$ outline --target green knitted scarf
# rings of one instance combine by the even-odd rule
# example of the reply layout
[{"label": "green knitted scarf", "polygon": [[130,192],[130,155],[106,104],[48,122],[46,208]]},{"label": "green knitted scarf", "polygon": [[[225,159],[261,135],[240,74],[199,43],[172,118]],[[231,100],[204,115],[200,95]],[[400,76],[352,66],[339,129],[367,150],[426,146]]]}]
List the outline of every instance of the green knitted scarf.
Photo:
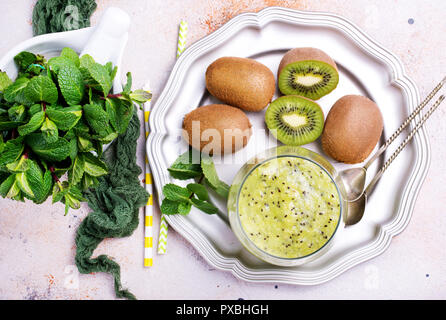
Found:
[{"label": "green knitted scarf", "polygon": [[125,237],[131,235],[138,225],[139,219],[139,208],[147,203],[148,195],[146,191],[140,184],[138,177],[142,171],[136,163],[136,148],[140,130],[139,119],[135,112],[126,132],[115,140],[104,153],[103,157],[108,166],[110,172],[107,176],[99,178],[99,187],[90,190],[84,194],[92,211],[83,221],[77,231],[76,241],[77,249],[75,261],[80,273],[87,274],[93,272],[105,272],[113,274],[116,297],[133,299],[135,298],[130,292],[121,288],[120,275],[120,268],[118,264],[103,254],[95,258],[91,258],[93,252],[100,242],[106,238]]},{"label": "green knitted scarf", "polygon": [[[77,231],[76,240],[77,249],[75,261],[80,273],[87,274],[94,272],[104,272],[112,274],[114,278],[114,285],[116,296],[120,298],[136,299],[134,295],[127,290],[122,289],[120,277],[120,265],[105,255],[100,255],[96,258],[92,258],[93,253],[101,241],[107,238],[125,237],[131,235],[138,225],[139,219],[139,208],[147,204],[148,194],[140,184],[138,177],[142,171],[136,163],[136,156],[137,140],[140,134],[140,122],[135,109],[135,113],[129,124],[127,131],[116,139],[103,154],[103,158],[109,169],[109,175],[99,178],[99,186],[84,193],[89,206],[93,210],[82,222]],[[33,29],[35,35],[46,33],[66,31],[86,27],[90,24],[89,18],[96,8],[95,0],[38,0],[33,12]],[[71,13],[71,17],[66,15]]]},{"label": "green knitted scarf", "polygon": [[74,30],[84,28],[90,26],[90,18],[97,6],[95,0],[39,0],[34,7],[32,18],[33,31],[34,35],[39,35],[49,33]]}]

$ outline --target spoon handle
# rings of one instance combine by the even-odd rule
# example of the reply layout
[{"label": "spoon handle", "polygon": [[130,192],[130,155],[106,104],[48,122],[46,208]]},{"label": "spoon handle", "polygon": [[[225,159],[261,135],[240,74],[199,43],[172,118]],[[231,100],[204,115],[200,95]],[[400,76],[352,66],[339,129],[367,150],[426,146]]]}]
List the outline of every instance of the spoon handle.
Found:
[{"label": "spoon handle", "polygon": [[384,144],[380,148],[366,164],[364,167],[366,169],[384,152],[387,148],[401,133],[407,126],[416,116],[427,104],[435,95],[442,87],[446,82],[446,76],[428,95],[422,103],[417,106],[417,107],[401,125]]},{"label": "spoon handle", "polygon": [[398,147],[394,152],[377,173],[367,187],[365,191],[368,195],[378,180],[408,143],[418,131],[422,126],[425,122],[437,108],[441,103],[444,99],[446,97],[442,94],[434,104],[416,125],[409,134],[406,138]]}]

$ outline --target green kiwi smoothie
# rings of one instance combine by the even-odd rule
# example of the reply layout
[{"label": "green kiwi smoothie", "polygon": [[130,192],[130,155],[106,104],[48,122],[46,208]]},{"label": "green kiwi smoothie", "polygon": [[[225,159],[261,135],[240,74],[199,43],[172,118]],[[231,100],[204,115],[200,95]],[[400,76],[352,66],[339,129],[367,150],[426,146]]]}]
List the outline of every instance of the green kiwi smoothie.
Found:
[{"label": "green kiwi smoothie", "polygon": [[238,200],[238,209],[240,221],[244,232],[258,248],[271,255],[283,258],[297,258],[306,256],[318,250],[328,242],[336,230],[340,217],[340,199],[337,187],[327,172],[314,162],[303,158],[291,156],[284,156],[268,160],[257,166],[248,176],[243,183]]}]

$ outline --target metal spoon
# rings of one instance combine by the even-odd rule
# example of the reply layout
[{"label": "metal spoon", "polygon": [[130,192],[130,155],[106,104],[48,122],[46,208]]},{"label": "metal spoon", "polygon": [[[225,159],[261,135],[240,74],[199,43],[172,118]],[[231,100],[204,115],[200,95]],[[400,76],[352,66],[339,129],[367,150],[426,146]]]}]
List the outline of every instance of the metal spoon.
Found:
[{"label": "metal spoon", "polygon": [[360,221],[363,216],[368,196],[379,179],[393,161],[399,154],[425,122],[441,103],[444,99],[446,97],[442,94],[435,103],[422,118],[416,125],[406,138],[398,147],[395,151],[377,173],[360,197],[357,200],[348,202],[348,211],[345,220],[345,225],[351,225],[355,224]]},{"label": "metal spoon", "polygon": [[406,127],[415,117],[426,105],[435,95],[442,87],[446,82],[446,76],[432,91],[425,99],[409,116],[402,124],[385,143],[369,160],[363,167],[352,168],[341,171],[339,174],[344,184],[348,201],[354,201],[360,197],[363,193],[366,179],[366,172],[369,167],[387,148],[400,134]]}]

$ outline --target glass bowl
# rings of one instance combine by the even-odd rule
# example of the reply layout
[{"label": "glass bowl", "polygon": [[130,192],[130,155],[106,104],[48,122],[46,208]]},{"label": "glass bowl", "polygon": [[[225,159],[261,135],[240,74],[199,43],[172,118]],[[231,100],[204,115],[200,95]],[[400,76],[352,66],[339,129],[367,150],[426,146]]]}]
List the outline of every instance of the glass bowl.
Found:
[{"label": "glass bowl", "polygon": [[[305,148],[292,146],[281,146],[269,149],[251,159],[243,165],[236,175],[230,189],[228,200],[228,207],[229,219],[231,227],[236,236],[246,249],[260,259],[271,264],[282,266],[294,266],[303,264],[313,260],[327,252],[333,244],[335,239],[345,227],[344,220],[346,216],[347,205],[344,186],[338,174],[333,166],[322,156]],[[337,224],[331,236],[316,250],[305,255],[297,257],[282,257],[278,255],[274,255],[258,247],[250,238],[244,229],[239,214],[239,200],[244,183],[254,170],[266,162],[279,157],[295,157],[310,161],[318,166],[326,172],[335,186],[339,197],[339,215]]]}]

